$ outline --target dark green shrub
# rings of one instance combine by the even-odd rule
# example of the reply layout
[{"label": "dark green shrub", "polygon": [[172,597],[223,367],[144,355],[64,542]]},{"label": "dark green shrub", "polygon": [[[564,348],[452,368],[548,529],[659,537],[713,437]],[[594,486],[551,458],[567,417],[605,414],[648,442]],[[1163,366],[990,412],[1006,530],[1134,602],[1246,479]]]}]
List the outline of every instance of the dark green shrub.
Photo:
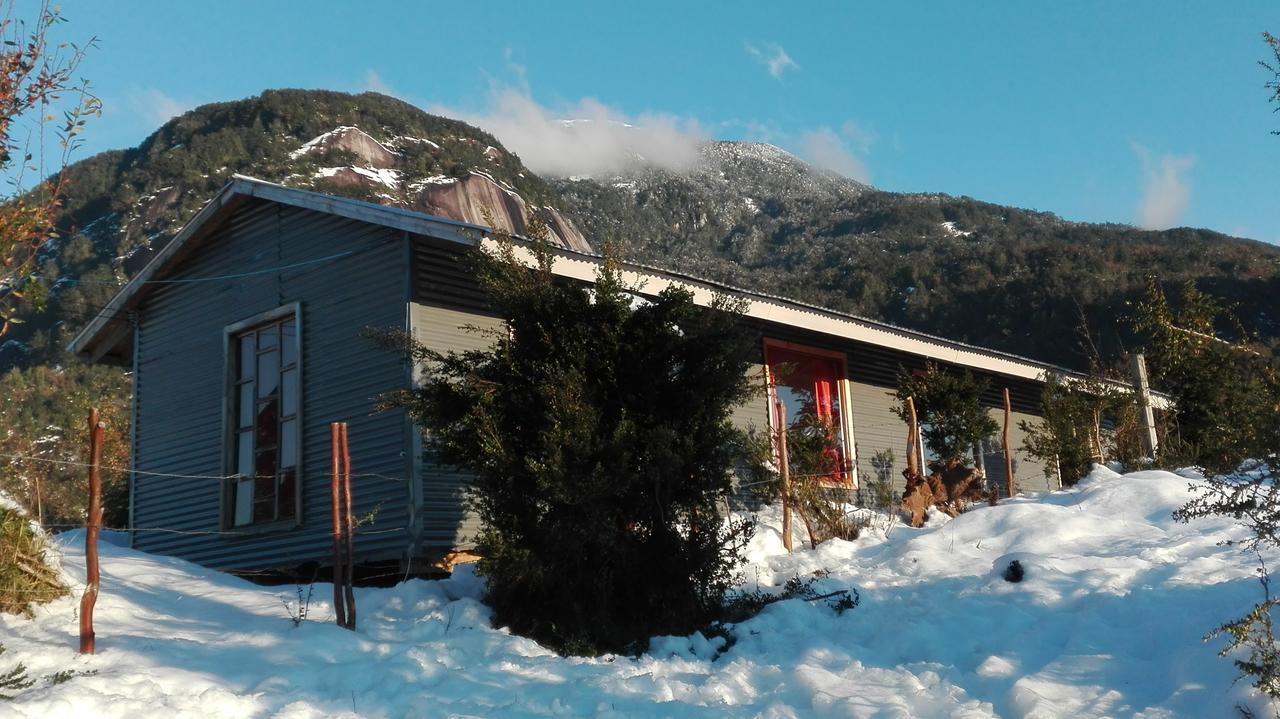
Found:
[{"label": "dark green shrub", "polygon": [[621,283],[614,262],[606,261],[593,287],[565,282],[552,276],[550,249],[541,240],[531,245],[536,267],[521,265],[509,240],[496,253],[477,258],[477,273],[506,329],[488,350],[445,354],[409,341],[411,356],[429,369],[421,388],[396,398],[425,428],[429,444],[443,460],[476,474],[470,500],[484,527],[477,541],[494,621],[569,654],[636,649],[652,634],[689,633],[715,619],[751,528],[746,522],[726,523],[719,510],[731,489],[731,472],[741,440],[729,420],[731,410],[753,392],[747,378],[749,343],[738,331],[733,303],[720,299],[712,310],[696,306],[689,292],[673,287],[642,303]]},{"label": "dark green shrub", "polygon": [[909,421],[909,414],[906,404],[908,397],[913,399],[924,442],[938,457],[938,461],[943,467],[968,466],[972,464],[972,448],[998,431],[999,427],[980,400],[988,383],[976,379],[967,371],[962,373],[948,372],[929,362],[922,373],[900,372],[899,386],[894,395],[899,402],[894,411],[905,421]]},{"label": "dark green shrub", "polygon": [[1242,338],[1234,343],[1216,337],[1217,326],[1233,324],[1224,307],[1189,283],[1181,290],[1181,307],[1175,310],[1156,281],[1149,282],[1146,300],[1137,307],[1136,329],[1146,333],[1154,387],[1171,395],[1175,403],[1172,426],[1160,454],[1163,464],[1196,465],[1214,474],[1230,471],[1246,459],[1273,460],[1280,445],[1280,378],[1270,360],[1247,345],[1247,336],[1237,326],[1234,331]]}]

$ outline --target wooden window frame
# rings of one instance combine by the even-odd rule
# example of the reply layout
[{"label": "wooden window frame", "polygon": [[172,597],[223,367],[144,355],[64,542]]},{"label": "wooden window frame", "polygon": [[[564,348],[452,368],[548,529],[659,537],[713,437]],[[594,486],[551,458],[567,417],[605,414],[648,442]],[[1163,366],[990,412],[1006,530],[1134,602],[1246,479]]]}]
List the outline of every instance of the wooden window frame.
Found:
[{"label": "wooden window frame", "polygon": [[[219,505],[220,523],[223,529],[245,534],[291,530],[302,526],[304,511],[303,503],[305,419],[304,415],[305,397],[304,323],[301,302],[293,302],[227,325],[223,332],[224,375],[222,440],[223,446],[223,477]],[[237,413],[239,379],[237,375],[239,337],[262,326],[278,323],[291,318],[295,321],[294,349],[296,360],[297,391],[295,421],[298,427],[294,450],[294,516],[267,521],[235,525],[234,495],[238,466],[236,437],[239,429]]]},{"label": "wooden window frame", "polygon": [[767,411],[771,436],[777,436],[780,417],[775,416],[775,409],[778,401],[775,378],[770,360],[770,350],[773,349],[804,353],[836,360],[839,376],[836,382],[840,406],[839,417],[841,424],[841,446],[843,461],[841,472],[845,478],[843,481],[821,480],[823,486],[845,489],[858,489],[856,446],[853,434],[852,394],[848,369],[848,356],[846,352],[786,341],[767,338],[763,339],[763,360],[767,382],[769,404]]}]

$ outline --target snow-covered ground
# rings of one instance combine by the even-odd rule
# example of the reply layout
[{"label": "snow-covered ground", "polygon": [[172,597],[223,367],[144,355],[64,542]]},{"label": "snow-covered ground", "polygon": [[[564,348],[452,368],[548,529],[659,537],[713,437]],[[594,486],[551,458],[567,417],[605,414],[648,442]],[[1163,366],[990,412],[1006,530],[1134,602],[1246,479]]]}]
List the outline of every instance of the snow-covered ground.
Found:
[{"label": "snow-covered ground", "polygon": [[[529,641],[490,627],[479,581],[464,569],[445,581],[411,581],[389,589],[357,589],[360,629],[354,634],[331,625],[331,586],[317,584],[308,620],[294,628],[283,600],[296,601],[293,587],[264,588],[180,561],[112,546],[103,547],[103,593],[97,609],[98,655],[76,656],[76,596],[37,609],[35,619],[0,618],[0,671],[21,660],[35,677],[69,669],[86,672],[58,685],[44,680],[0,708],[0,716],[41,717],[423,717],[630,716],[753,717],[1235,717],[1237,703],[1267,717],[1272,711],[1216,652],[1221,642],[1202,643],[1204,632],[1245,612],[1261,596],[1252,557],[1219,541],[1243,535],[1226,519],[1177,525],[1169,513],[1186,501],[1189,479],[1154,471],[1121,476],[1100,469],[1075,489],[983,508],[917,531],[903,526],[786,555],[772,515],[765,515],[743,572],[747,587],[781,586],[788,578],[828,570],[816,587],[828,591],[853,586],[861,593],[861,606],[838,616],[821,602],[781,601],[736,628],[737,644],[718,657],[703,637],[656,639],[641,657],[561,658]],[[79,533],[61,538],[64,570],[72,582],[84,581]],[[1013,558],[1026,568],[1025,580],[1014,585],[1000,575]]]}]

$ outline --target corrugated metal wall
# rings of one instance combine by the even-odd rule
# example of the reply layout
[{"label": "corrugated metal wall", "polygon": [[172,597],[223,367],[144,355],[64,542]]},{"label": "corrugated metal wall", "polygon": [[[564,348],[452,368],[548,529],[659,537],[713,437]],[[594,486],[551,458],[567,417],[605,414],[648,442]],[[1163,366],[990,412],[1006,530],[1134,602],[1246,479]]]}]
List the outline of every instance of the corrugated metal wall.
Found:
[{"label": "corrugated metal wall", "polygon": [[906,466],[908,427],[894,412],[895,401],[889,394],[889,388],[850,381],[850,391],[854,425],[853,432],[855,444],[859,482],[862,483],[882,477],[887,478],[896,493],[900,494],[905,489],[905,480],[901,473]]},{"label": "corrugated metal wall", "polygon": [[355,249],[356,254],[331,261],[235,279],[160,286],[141,306],[136,459],[139,471],[193,475],[224,475],[224,327],[288,303],[301,302],[303,435],[301,528],[235,537],[213,534],[221,530],[219,480],[138,476],[135,493],[135,546],[147,551],[175,555],[215,567],[247,570],[287,566],[313,560],[325,561],[329,553],[329,421],[349,421],[353,471],[358,474],[377,473],[388,478],[363,477],[353,480],[356,512],[377,511],[376,520],[355,541],[359,560],[397,559],[406,551],[408,487],[404,413],[374,411],[379,393],[405,386],[405,368],[396,355],[375,351],[361,333],[368,327],[404,327],[407,284],[402,278],[404,239],[400,231],[254,199],[231,216],[172,279],[221,276],[279,267]]},{"label": "corrugated metal wall", "polygon": [[[466,489],[470,484],[472,476],[450,465],[441,464],[430,452],[424,455],[419,434],[415,452],[421,457],[419,468],[423,500],[420,516],[420,547],[472,549],[479,526],[478,519],[463,506]],[[412,303],[410,307],[410,328],[416,340],[430,348],[442,352],[486,349],[492,344],[492,338],[464,328],[467,324],[480,329],[495,330],[503,326],[501,320],[492,316],[435,306]]]},{"label": "corrugated metal wall", "polygon": [[[1011,413],[1009,440],[1013,457],[1013,470],[1015,489],[1020,491],[1039,492],[1060,489],[1056,475],[1046,476],[1044,463],[1029,456],[1022,448],[1027,434],[1019,426],[1020,422],[1026,422],[1034,425],[1040,422],[1039,416],[1016,411]],[[1004,462],[998,435],[984,448],[986,473],[1001,490],[1001,496],[1006,496],[1006,484]],[[1003,410],[991,410],[991,416],[999,423],[1003,423]]]}]

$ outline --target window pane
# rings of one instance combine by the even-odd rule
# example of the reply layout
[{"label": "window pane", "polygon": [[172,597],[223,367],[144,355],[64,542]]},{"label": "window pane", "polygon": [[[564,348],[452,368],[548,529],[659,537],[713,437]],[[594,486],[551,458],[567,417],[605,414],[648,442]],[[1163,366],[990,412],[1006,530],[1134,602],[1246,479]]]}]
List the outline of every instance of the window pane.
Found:
[{"label": "window pane", "polygon": [[278,347],[279,341],[279,328],[277,324],[262,328],[258,333],[258,339],[259,351]]},{"label": "window pane", "polygon": [[[253,521],[258,522],[275,520],[275,504],[277,480],[273,472],[269,475],[264,471],[268,466],[274,468],[274,452],[259,453],[259,475],[254,481]],[[264,459],[264,455],[269,455],[270,459]]]},{"label": "window pane", "polygon": [[[270,479],[274,482],[277,469],[276,452],[274,448],[268,450],[258,451],[256,455],[255,469],[256,475],[259,480],[266,479]],[[259,494],[262,490],[262,485],[259,485]]]},{"label": "window pane", "polygon": [[237,379],[246,379],[252,377],[255,367],[256,348],[254,335],[251,333],[239,338],[239,363],[237,369]]},{"label": "window pane", "polygon": [[255,405],[254,390],[254,383],[251,381],[239,385],[238,397],[237,401],[238,405],[238,428],[248,428],[252,426]]},{"label": "window pane", "polygon": [[234,499],[234,525],[241,526],[249,523],[253,520],[254,482],[250,480],[240,480],[234,483],[233,487]]},{"label": "window pane", "polygon": [[[831,474],[831,479],[840,479],[844,466],[839,383],[841,376],[841,364],[836,358],[785,348],[770,347],[767,351],[770,372],[773,382],[774,397],[782,404],[782,416],[774,418],[794,434],[791,443],[798,447],[818,440],[825,446],[814,459],[820,466],[809,469]],[[771,408],[771,414],[776,415],[776,410]]]},{"label": "window pane", "polygon": [[260,450],[269,447],[274,447],[277,443],[278,402],[274,398],[259,403],[257,427],[256,432],[257,445]]},{"label": "window pane", "polygon": [[279,510],[278,514],[280,518],[290,518],[295,516],[296,492],[296,473],[294,469],[285,469],[282,475],[279,487],[278,500]]},{"label": "window pane", "polygon": [[275,504],[273,496],[265,499],[259,498],[255,500],[253,507],[253,521],[256,523],[273,521],[274,517]]},{"label": "window pane", "polygon": [[281,374],[282,415],[286,417],[296,415],[298,409],[297,405],[298,391],[298,373],[296,369],[290,369]]},{"label": "window pane", "polygon": [[257,393],[260,398],[274,395],[278,389],[279,377],[279,354],[275,350],[257,355]]},{"label": "window pane", "polygon": [[300,438],[300,427],[297,417],[300,409],[298,317],[290,317],[260,325],[233,338],[233,386],[230,399],[233,403],[232,454],[234,473],[244,478],[230,482],[231,522],[236,526],[296,516]]},{"label": "window pane", "polygon": [[297,359],[297,326],[295,318],[290,318],[281,324],[281,338],[282,364],[286,366],[296,363]]},{"label": "window pane", "polygon": [[281,467],[294,467],[297,462],[297,420],[289,420],[281,423],[280,427],[279,452]]},{"label": "window pane", "polygon": [[244,477],[251,477],[254,473],[253,448],[253,439],[250,431],[244,431],[237,434],[237,456],[236,473]]}]

